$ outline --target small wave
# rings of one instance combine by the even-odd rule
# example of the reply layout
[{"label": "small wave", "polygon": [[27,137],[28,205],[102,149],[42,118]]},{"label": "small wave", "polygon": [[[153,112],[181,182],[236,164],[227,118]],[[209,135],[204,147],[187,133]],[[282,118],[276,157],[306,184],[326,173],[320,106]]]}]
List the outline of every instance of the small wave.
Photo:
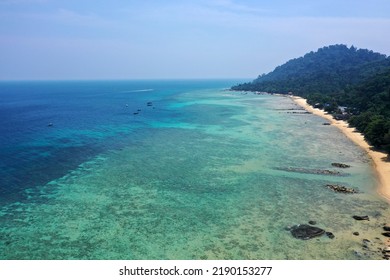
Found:
[{"label": "small wave", "polygon": [[123,91],[121,92],[124,93],[130,93],[141,92],[145,92],[154,91],[154,89],[139,89],[137,90]]}]

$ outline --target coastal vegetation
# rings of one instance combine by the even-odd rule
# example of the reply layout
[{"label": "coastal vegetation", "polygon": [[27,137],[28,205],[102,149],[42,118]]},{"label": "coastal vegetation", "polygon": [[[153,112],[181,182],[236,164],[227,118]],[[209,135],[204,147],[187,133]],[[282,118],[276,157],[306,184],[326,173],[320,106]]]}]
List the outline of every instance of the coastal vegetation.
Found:
[{"label": "coastal vegetation", "polygon": [[271,73],[259,75],[253,82],[236,85],[232,87],[233,90],[246,91],[255,91],[296,95],[305,98],[310,105],[322,109],[331,114],[337,119],[345,120],[363,134],[368,142],[376,148],[384,151],[390,154],[390,57],[367,49],[358,49],[354,46],[348,47],[344,45],[333,45],[321,48],[314,52],[307,53],[302,57],[293,59],[282,65],[277,67]]}]

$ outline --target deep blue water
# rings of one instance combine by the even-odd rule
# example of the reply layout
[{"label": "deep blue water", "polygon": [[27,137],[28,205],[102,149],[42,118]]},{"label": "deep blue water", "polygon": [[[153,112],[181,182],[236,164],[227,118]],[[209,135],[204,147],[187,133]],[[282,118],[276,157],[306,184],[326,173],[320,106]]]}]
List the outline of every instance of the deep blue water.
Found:
[{"label": "deep blue water", "polygon": [[[42,185],[54,179],[62,176],[82,163],[102,152],[128,144],[127,140],[129,136],[149,126],[152,121],[171,121],[179,117],[176,110],[169,109],[166,105],[171,103],[174,96],[181,93],[201,89],[214,88],[218,89],[230,86],[238,81],[231,80],[181,80],[177,81],[163,80],[154,81],[148,80],[138,80],[136,81],[42,81],[0,82],[0,200],[19,200],[24,198],[19,192],[29,187]],[[147,106],[147,102],[152,102],[152,106]]]}]

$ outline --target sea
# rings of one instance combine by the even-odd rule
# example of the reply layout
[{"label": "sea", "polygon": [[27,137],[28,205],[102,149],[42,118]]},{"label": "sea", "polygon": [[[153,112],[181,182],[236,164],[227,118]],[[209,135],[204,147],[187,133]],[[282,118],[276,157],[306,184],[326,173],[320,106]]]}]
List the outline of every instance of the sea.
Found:
[{"label": "sea", "polygon": [[[376,192],[378,183],[370,158],[335,127],[324,124],[324,119],[306,112],[285,95],[233,92],[227,89],[243,80],[131,80],[123,81],[0,81],[0,259],[9,260],[263,260],[332,260],[381,259],[385,239],[380,230],[390,217],[389,203]],[[307,240],[295,239],[291,231],[295,226],[310,223],[330,233]],[[326,185],[339,185],[354,189],[358,193],[348,194],[333,191]],[[369,216],[369,220],[356,221],[354,215]],[[349,164],[350,168],[336,168],[332,163]]]}]

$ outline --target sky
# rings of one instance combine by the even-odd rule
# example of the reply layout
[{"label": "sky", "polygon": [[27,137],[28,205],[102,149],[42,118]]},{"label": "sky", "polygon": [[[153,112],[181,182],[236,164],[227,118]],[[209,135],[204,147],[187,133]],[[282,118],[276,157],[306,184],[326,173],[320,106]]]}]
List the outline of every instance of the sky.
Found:
[{"label": "sky", "polygon": [[292,0],[200,0],[196,1],[174,0],[109,0],[0,0],[0,80],[135,79],[245,78],[252,79],[263,73],[267,73],[290,59],[302,56],[306,53],[331,44],[344,44],[390,55],[390,0]]}]

